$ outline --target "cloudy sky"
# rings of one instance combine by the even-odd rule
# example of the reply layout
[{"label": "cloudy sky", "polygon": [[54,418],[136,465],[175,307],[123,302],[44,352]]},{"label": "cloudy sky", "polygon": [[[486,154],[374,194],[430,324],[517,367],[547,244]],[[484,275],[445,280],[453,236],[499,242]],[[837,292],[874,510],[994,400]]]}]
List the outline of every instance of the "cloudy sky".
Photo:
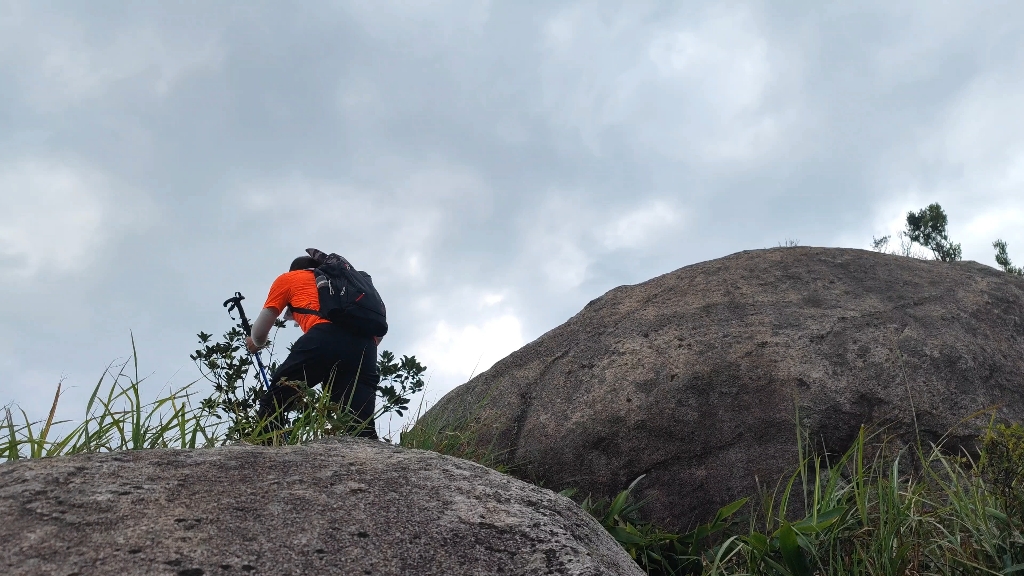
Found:
[{"label": "cloudy sky", "polygon": [[[255,313],[275,276],[308,246],[338,252],[371,273],[388,306],[391,331],[383,348],[416,356],[430,368],[429,401],[570,317],[592,299],[619,285],[636,283],[689,264],[795,239],[804,245],[868,248],[872,236],[899,231],[905,212],[938,201],[950,216],[950,235],[964,246],[964,258],[994,265],[991,241],[1001,236],[1020,264],[1024,251],[1024,3],[967,1],[729,2],[390,0],[315,2],[59,2],[0,0],[0,299],[0,406],[12,401],[41,416],[63,377],[70,417],[109,362],[130,355],[132,333],[151,392],[198,378],[189,356],[200,330],[219,334],[231,323],[220,304],[238,289]],[[300,332],[291,327],[278,341],[292,341]]]}]

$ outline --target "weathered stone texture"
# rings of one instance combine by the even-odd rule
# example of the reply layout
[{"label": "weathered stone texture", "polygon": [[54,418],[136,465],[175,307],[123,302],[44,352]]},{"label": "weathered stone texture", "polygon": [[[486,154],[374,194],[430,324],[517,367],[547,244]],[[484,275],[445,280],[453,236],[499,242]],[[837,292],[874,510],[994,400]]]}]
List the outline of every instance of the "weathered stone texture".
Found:
[{"label": "weathered stone texture", "polygon": [[166,575],[189,576],[241,574],[314,575],[641,575],[639,568],[599,524],[568,499],[466,461],[417,450],[407,450],[368,440],[345,438],[302,446],[277,448],[241,446],[201,450],[151,450],[22,461],[0,465],[0,575]]},{"label": "weathered stone texture", "polygon": [[482,443],[502,452],[516,475],[555,489],[570,487],[610,497],[643,473],[637,494],[650,500],[647,511],[652,520],[681,528],[710,517],[722,504],[757,493],[757,482],[770,487],[796,467],[796,411],[815,445],[833,452],[846,451],[862,425],[890,424],[887,432],[911,439],[917,428],[926,443],[950,433],[947,446],[954,449],[971,440],[972,429],[959,421],[976,411],[1000,405],[999,415],[1014,421],[1024,420],[1024,280],[973,262],[948,263],[919,260],[860,250],[801,247],[749,251],[679,269],[641,284],[616,288],[587,305],[580,313],[442,398],[426,415],[457,426],[472,419]]}]

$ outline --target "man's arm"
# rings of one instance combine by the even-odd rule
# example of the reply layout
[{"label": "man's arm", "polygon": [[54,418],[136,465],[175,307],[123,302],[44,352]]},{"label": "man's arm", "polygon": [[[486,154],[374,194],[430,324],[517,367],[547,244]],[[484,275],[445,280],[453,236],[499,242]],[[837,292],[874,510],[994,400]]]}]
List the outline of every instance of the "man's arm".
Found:
[{"label": "man's arm", "polygon": [[269,334],[280,312],[277,308],[271,307],[267,307],[262,310],[252,325],[252,333],[246,340],[246,347],[250,352],[254,352],[260,348],[264,347],[268,341]]}]

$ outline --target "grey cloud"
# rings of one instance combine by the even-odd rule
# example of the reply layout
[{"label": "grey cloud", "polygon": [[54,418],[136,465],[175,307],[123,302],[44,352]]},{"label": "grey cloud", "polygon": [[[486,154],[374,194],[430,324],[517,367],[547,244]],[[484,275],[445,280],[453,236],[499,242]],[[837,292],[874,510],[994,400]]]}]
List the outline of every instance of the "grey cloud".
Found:
[{"label": "grey cloud", "polygon": [[[50,392],[25,389],[47,373],[87,380],[111,358],[128,353],[130,328],[158,379],[187,379],[195,332],[227,327],[220,301],[239,289],[258,307],[271,280],[306,246],[342,252],[373,273],[395,316],[389,347],[408,354],[442,322],[458,328],[513,313],[530,339],[576,312],[585,302],[617,284],[637,282],[692,262],[799,237],[804,244],[866,246],[871,235],[914,204],[942,200],[974,258],[987,261],[992,226],[1020,248],[1021,189],[1020,70],[1024,7],[992,3],[918,3],[432,2],[221,2],[210,4],[4,2],[0,36],[0,84],[0,164],[9,183],[20,166],[68,166],[109,184],[101,232],[70,240],[74,226],[43,218],[15,241],[0,236],[0,298],[21,303],[0,325],[10,337],[0,395],[25,401]],[[15,287],[13,273],[39,260],[24,244],[85,252],[88,266],[52,272]],[[18,185],[2,184],[3,205],[29,206]],[[499,305],[480,309],[476,302],[492,294],[506,295]]]}]

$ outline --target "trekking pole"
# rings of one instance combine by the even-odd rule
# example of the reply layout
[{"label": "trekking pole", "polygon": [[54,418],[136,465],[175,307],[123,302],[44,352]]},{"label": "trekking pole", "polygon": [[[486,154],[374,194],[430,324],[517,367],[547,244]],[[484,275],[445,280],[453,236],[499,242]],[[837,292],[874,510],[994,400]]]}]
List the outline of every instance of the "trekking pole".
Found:
[{"label": "trekking pole", "polygon": [[[246,335],[251,337],[252,328],[248,320],[242,307],[241,302],[244,298],[240,292],[236,292],[234,297],[230,298],[223,303],[223,306],[228,308],[229,317],[234,318],[230,313],[237,309]],[[270,386],[264,365],[259,350],[254,353],[249,354],[255,357],[264,386],[269,390]]]}]

